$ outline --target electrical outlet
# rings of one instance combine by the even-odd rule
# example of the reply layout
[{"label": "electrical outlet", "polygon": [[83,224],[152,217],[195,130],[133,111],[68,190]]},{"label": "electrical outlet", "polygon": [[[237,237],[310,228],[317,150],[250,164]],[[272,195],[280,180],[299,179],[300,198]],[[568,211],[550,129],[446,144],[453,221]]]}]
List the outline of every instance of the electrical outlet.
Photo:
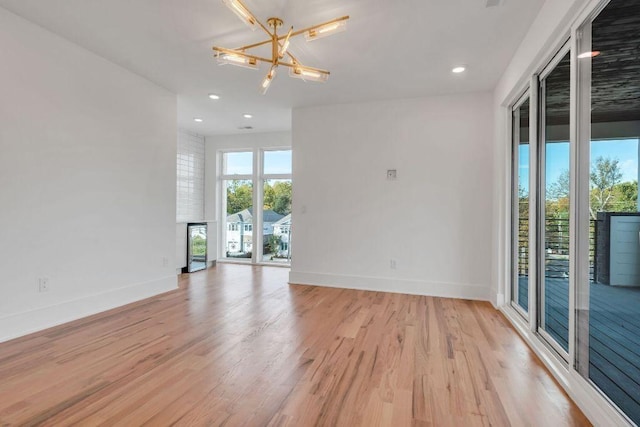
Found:
[{"label": "electrical outlet", "polygon": [[394,269],[395,271],[396,267],[396,261],[395,259],[391,259],[390,262],[390,269]]},{"label": "electrical outlet", "polygon": [[50,290],[49,283],[49,279],[47,278],[39,278],[38,281],[38,291],[41,293],[47,292]]},{"label": "electrical outlet", "polygon": [[163,257],[162,260],[162,266],[164,267],[168,267],[169,261],[167,257]]}]

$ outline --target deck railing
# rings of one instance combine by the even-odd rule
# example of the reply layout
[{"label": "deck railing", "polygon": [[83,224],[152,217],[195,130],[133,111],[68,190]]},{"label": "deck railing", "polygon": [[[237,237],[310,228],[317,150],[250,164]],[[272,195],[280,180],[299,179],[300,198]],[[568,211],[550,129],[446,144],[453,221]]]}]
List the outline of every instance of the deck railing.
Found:
[{"label": "deck railing", "polygon": [[[564,278],[568,277],[569,267],[569,218],[558,218],[546,217],[545,222],[545,276],[553,278]],[[518,275],[528,275],[529,259],[528,241],[529,235],[529,228],[528,219],[519,219],[518,246]],[[596,253],[595,230],[596,224],[596,220],[590,220],[589,233],[589,255],[590,279],[593,280],[594,276]]]}]

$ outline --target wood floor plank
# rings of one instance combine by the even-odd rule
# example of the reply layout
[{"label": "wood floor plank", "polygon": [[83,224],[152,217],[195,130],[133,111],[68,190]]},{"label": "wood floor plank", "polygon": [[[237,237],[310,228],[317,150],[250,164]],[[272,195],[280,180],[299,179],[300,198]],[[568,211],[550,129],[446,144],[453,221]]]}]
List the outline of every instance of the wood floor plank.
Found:
[{"label": "wood floor plank", "polygon": [[160,426],[427,426],[578,426],[590,425],[501,314],[487,303],[396,294],[287,284],[288,269],[224,264],[206,271],[181,276],[178,290],[5,343],[0,344],[0,426],[137,425]]}]

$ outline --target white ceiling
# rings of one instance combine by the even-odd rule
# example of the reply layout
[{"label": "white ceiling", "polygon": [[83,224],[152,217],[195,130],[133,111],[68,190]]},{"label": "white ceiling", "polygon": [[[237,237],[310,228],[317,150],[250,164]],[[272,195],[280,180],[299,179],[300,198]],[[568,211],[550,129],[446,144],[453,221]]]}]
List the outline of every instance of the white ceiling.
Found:
[{"label": "white ceiling", "polygon": [[[290,130],[292,107],[492,90],[545,0],[502,0],[499,7],[485,8],[486,0],[244,0],[245,4],[260,19],[279,15],[285,22],[285,26],[304,27],[345,15],[350,15],[347,31],[327,38],[308,43],[300,36],[293,41],[291,51],[303,64],[331,70],[331,77],[326,84],[308,83],[290,77],[282,69],[265,96],[259,94],[258,88],[268,67],[264,64],[259,71],[229,66],[218,66],[210,48],[215,45],[231,48],[265,39],[259,29],[253,33],[219,0],[0,0],[1,6],[66,38],[178,94],[178,126],[206,135],[241,133],[240,126],[252,125],[255,132]],[[461,75],[451,74],[450,69],[457,64],[467,65],[467,72]],[[208,99],[208,93],[218,93],[222,98],[216,102]],[[243,119],[242,113],[253,113],[254,119]],[[192,121],[195,116],[204,117],[203,124]]]}]

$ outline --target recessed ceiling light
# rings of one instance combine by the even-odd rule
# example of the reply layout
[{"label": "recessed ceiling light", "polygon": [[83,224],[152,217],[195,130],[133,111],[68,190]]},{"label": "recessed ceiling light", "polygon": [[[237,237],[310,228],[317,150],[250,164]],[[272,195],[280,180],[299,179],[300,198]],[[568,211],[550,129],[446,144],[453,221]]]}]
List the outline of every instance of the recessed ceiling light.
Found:
[{"label": "recessed ceiling light", "polygon": [[462,66],[459,66],[452,69],[453,74],[454,73],[461,73],[465,71],[466,69],[466,68]]},{"label": "recessed ceiling light", "polygon": [[598,51],[591,51],[589,52],[585,52],[578,55],[578,58],[582,59],[587,58],[592,58],[598,56],[602,52]]},{"label": "recessed ceiling light", "polygon": [[203,119],[199,117],[195,117],[193,120],[196,122],[200,123],[203,122]]},{"label": "recessed ceiling light", "polygon": [[220,98],[220,96],[216,94],[210,94],[208,95],[210,99],[215,100],[219,100]]},{"label": "recessed ceiling light", "polygon": [[253,117],[251,114],[244,114],[243,116],[244,118],[249,119]]}]

